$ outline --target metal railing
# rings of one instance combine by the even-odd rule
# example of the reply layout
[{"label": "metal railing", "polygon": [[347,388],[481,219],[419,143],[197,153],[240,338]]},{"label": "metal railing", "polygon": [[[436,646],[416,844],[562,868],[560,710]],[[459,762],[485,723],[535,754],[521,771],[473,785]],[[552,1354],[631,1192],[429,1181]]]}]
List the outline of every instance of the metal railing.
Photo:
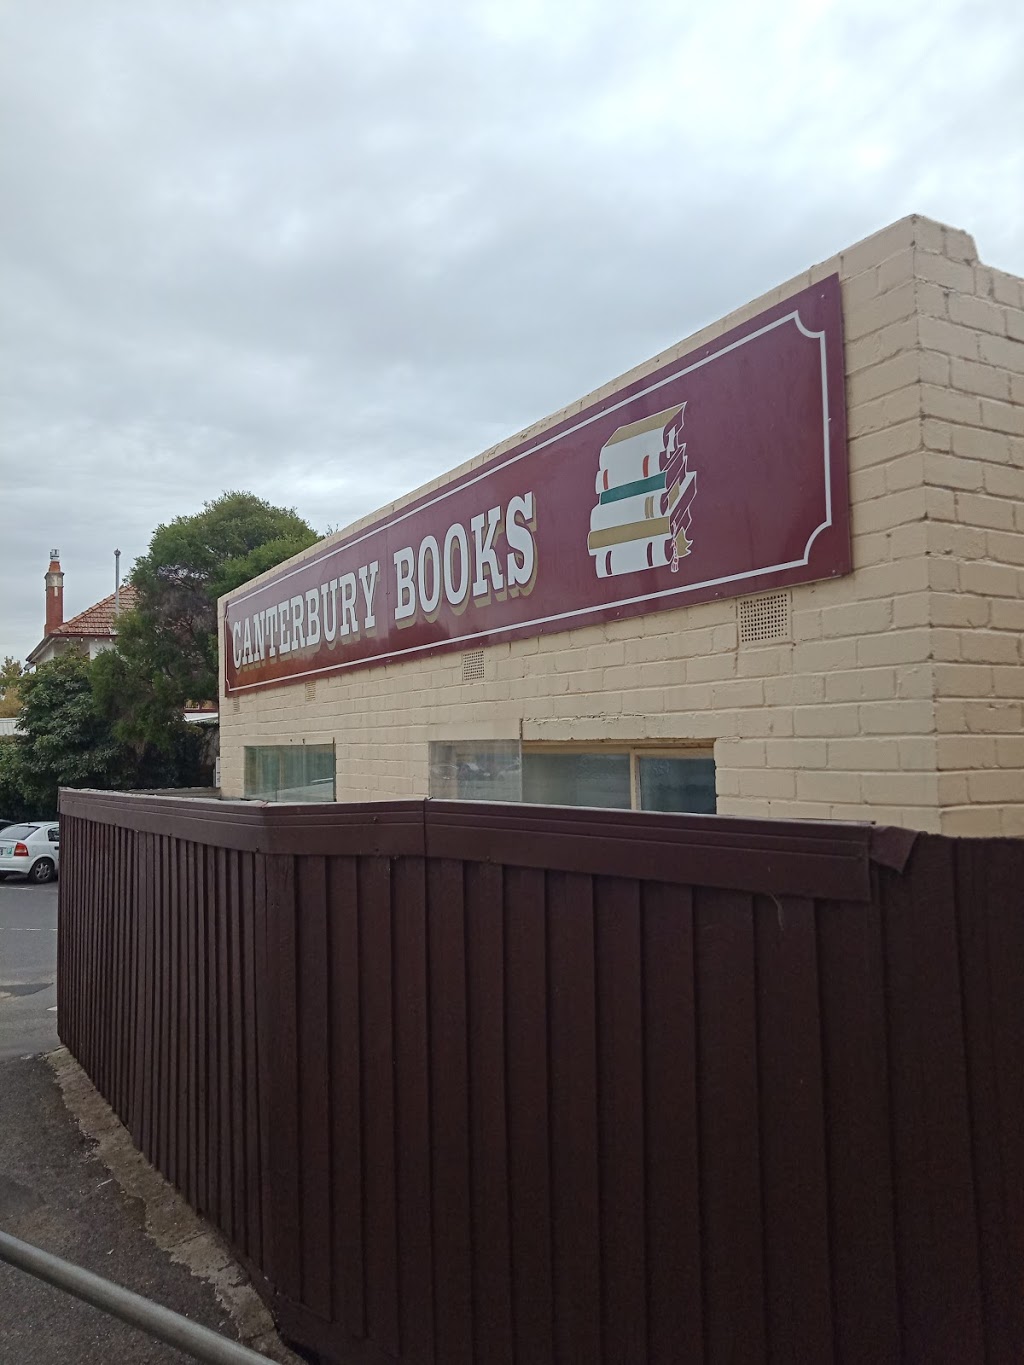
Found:
[{"label": "metal railing", "polygon": [[0,1231],[0,1262],[5,1262],[59,1289],[76,1297],[200,1361],[215,1365],[256,1365],[268,1358],[148,1299],[32,1245]]}]

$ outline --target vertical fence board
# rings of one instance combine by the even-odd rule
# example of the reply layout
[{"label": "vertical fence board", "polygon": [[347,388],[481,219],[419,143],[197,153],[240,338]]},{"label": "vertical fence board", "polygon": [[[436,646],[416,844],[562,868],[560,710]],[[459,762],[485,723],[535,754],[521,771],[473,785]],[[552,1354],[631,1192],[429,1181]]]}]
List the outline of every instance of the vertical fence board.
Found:
[{"label": "vertical fence board", "polygon": [[983,1336],[959,967],[950,846],[925,835],[919,839],[912,855],[914,883],[885,874],[883,883],[897,1246],[904,1360],[983,1359]]},{"label": "vertical fence board", "polygon": [[956,847],[957,904],[963,984],[965,1038],[970,1095],[972,1149],[985,1312],[986,1344],[990,1365],[1008,1365],[1019,1360],[1024,1336],[1024,1174],[1024,1066],[1024,991],[1021,987],[1020,966],[1024,961],[1024,918],[1018,857],[1011,843],[977,845],[965,842]]},{"label": "vertical fence board", "polygon": [[695,899],[702,1214],[705,1352],[708,1362],[764,1359],[766,1350],[765,1327],[762,1198],[759,1150],[755,949],[751,897],[744,893],[701,890]]},{"label": "vertical fence board", "polygon": [[881,916],[879,907],[825,902],[818,907],[818,965],[821,1003],[825,1129],[827,1138],[830,1206],[830,1256],[835,1358],[842,1365],[855,1365],[864,1360],[898,1360],[901,1351],[891,1163],[889,1085],[885,1030],[884,965]]},{"label": "vertical fence board", "polygon": [[[261,1209],[262,1177],[260,1155],[260,1133],[258,1055],[258,1030],[260,1014],[257,995],[255,957],[256,923],[255,854],[246,854],[240,859],[242,943],[240,995],[243,1026],[241,1031],[244,1083],[244,1113],[242,1121],[244,1136],[244,1188],[245,1232],[244,1249],[248,1257],[258,1265],[261,1255]],[[322,1119],[327,1134],[327,1114]],[[326,1183],[330,1189],[329,1170]],[[324,951],[326,961],[326,937]]]},{"label": "vertical fence board", "polygon": [[172,1184],[178,1185],[180,1181],[178,1142],[179,1115],[183,1100],[180,1072],[181,1049],[179,1045],[181,1018],[179,1009],[180,973],[180,888],[178,878],[178,840],[172,837],[165,840],[165,855],[168,865],[165,883],[168,892],[165,914],[167,920],[169,957],[163,980],[168,996],[167,1085],[168,1091],[167,1130],[167,1163],[165,1173]]},{"label": "vertical fence board", "polygon": [[702,1289],[698,1099],[692,889],[655,883],[643,887],[644,1074],[646,1098],[645,1133],[647,1253],[647,1308],[650,1360],[657,1365],[704,1359]]},{"label": "vertical fence board", "polygon": [[602,1329],[606,1359],[613,1362],[643,1360],[647,1355],[647,1309],[645,1126],[644,1117],[643,948],[639,884],[635,880],[597,878],[594,885],[598,1053],[598,1109],[600,1156],[602,1276]]},{"label": "vertical fence board", "polygon": [[333,1209],[332,1256],[336,1269],[334,1280],[334,1316],[351,1336],[362,1339],[366,1331],[362,1116],[363,1108],[362,1027],[360,1013],[360,985],[361,963],[359,909],[358,863],[355,857],[335,857],[329,863],[331,998],[331,1121],[332,1177],[336,1196]]},{"label": "vertical fence board", "polygon": [[211,1106],[209,1099],[211,1087],[211,1023],[212,967],[209,951],[209,914],[210,896],[209,867],[211,850],[201,846],[197,849],[196,872],[197,913],[196,918],[196,958],[198,994],[197,1009],[197,1195],[199,1210],[207,1214],[211,1209],[211,1152],[209,1140]]},{"label": "vertical fence board", "polygon": [[295,885],[293,859],[286,855],[271,855],[266,858],[268,960],[273,963],[272,988],[267,996],[274,1032],[267,1065],[267,1113],[270,1167],[268,1186],[271,1204],[265,1251],[268,1274],[275,1285],[293,1302],[301,1301],[301,1243],[300,1239],[301,1179],[298,1157],[301,1141],[299,1091],[298,975]]},{"label": "vertical fence board", "polygon": [[509,1184],[505,1074],[505,997],[503,903],[504,891],[500,865],[468,862],[464,866],[467,1016],[469,1051],[469,1114],[472,1221],[471,1259],[474,1313],[473,1360],[500,1363],[514,1360],[508,1193]]},{"label": "vertical fence board", "polygon": [[829,1268],[828,1191],[823,1106],[821,1040],[815,911],[813,901],[759,897],[755,905],[757,969],[760,1119],[768,1345],[771,1360],[827,1360],[832,1350],[833,1335]]},{"label": "vertical fence board", "polygon": [[398,1355],[397,1249],[394,1108],[394,1037],[392,989],[391,864],[387,857],[371,856],[360,860],[358,881],[361,984],[360,1012],[365,1083],[363,1091],[364,1120],[363,1167],[366,1306],[368,1334],[391,1354]]},{"label": "vertical fence board", "polygon": [[462,862],[437,858],[428,864],[428,947],[430,972],[431,1130],[432,1199],[436,1214],[433,1224],[435,1347],[438,1360],[456,1365],[472,1361],[472,1245],[469,1144],[465,911]]},{"label": "vertical fence board", "polygon": [[395,1053],[398,1232],[398,1273],[401,1358],[413,1365],[434,1365],[434,1348],[431,1165],[431,1122],[426,890],[424,858],[412,857],[396,861],[394,872],[393,952],[394,958]]},{"label": "vertical fence board", "polygon": [[508,1117],[509,1181],[514,1325],[517,1361],[545,1365],[554,1360],[554,1313],[551,1248],[551,1201],[547,970],[547,919],[544,871],[509,867],[504,876]]},{"label": "vertical fence board", "polygon": [[229,936],[229,994],[230,1046],[228,1053],[231,1083],[231,1129],[232,1137],[230,1153],[232,1202],[234,1222],[234,1242],[244,1248],[247,1241],[246,1136],[244,1126],[246,1117],[245,1090],[246,1082],[244,1033],[246,1023],[244,1014],[243,937],[245,931],[242,906],[242,855],[233,851],[227,856],[228,894],[225,909],[228,918]]},{"label": "vertical fence board", "polygon": [[567,1362],[578,1359],[601,1361],[600,1182],[597,1135],[595,965],[593,892],[589,876],[557,872],[548,874],[548,943],[550,979],[555,985],[549,992],[549,1019],[554,1305],[556,1359]]},{"label": "vertical fence board", "polygon": [[331,1318],[331,1194],[328,1114],[330,1105],[329,1066],[329,1001],[326,860],[309,856],[298,861],[296,881],[297,903],[298,987],[301,1004],[298,1014],[298,1043],[300,1074],[301,1243],[303,1302],[322,1318]]}]

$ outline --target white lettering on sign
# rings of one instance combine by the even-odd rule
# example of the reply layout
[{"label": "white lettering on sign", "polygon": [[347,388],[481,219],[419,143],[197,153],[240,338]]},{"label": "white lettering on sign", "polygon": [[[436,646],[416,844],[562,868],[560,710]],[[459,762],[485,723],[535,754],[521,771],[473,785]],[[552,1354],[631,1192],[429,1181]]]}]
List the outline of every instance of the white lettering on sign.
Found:
[{"label": "white lettering on sign", "polygon": [[[531,591],[536,574],[535,499],[532,491],[512,498],[504,509],[495,506],[470,517],[468,526],[458,521],[448,527],[441,542],[439,535],[427,534],[415,545],[404,546],[392,553],[393,585],[387,596],[397,626],[410,625],[419,617],[434,618],[444,605],[459,614],[471,603],[484,611],[491,599]],[[380,561],[375,559],[296,595],[287,597],[231,625],[232,658],[237,671],[294,652],[334,647],[377,630],[377,593],[382,579]]]}]

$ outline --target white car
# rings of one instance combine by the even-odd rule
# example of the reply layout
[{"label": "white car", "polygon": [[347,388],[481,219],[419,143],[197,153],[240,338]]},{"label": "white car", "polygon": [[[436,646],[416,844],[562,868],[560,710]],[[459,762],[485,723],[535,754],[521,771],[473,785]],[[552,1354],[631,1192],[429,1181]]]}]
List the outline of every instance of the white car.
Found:
[{"label": "white car", "polygon": [[59,826],[57,821],[12,824],[0,830],[0,878],[13,874],[22,874],[38,885],[48,883],[56,877],[59,866]]}]

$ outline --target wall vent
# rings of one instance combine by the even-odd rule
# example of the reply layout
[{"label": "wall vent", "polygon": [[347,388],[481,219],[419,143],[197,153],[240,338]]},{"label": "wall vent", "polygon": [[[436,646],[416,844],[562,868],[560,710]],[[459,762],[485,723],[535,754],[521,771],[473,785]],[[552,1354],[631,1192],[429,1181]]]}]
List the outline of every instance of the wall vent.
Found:
[{"label": "wall vent", "polygon": [[485,676],[484,659],[484,651],[480,649],[467,652],[462,655],[462,680],[465,682],[483,680]]},{"label": "wall vent", "polygon": [[237,696],[232,698],[232,713],[237,715],[240,711],[240,701]]},{"label": "wall vent", "polygon": [[740,599],[738,605],[739,640],[741,644],[746,644],[787,641],[791,638],[790,595],[787,591]]},{"label": "wall vent", "polygon": [[305,701],[314,701],[316,698],[316,679],[305,681]]}]

